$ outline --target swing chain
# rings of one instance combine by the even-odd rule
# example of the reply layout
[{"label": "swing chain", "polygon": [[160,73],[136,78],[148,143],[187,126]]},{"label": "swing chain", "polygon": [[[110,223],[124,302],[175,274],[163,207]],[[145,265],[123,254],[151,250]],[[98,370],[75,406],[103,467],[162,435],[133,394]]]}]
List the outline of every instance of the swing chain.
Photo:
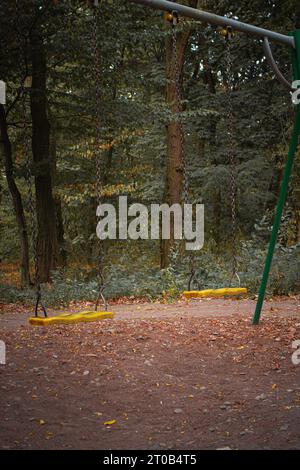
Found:
[{"label": "swing chain", "polygon": [[[35,312],[35,316],[38,317],[38,307],[41,306],[45,317],[47,317],[47,313],[42,301],[38,252],[38,231],[32,184],[32,176],[30,152],[30,146],[29,127],[28,123],[30,119],[28,112],[29,105],[28,100],[32,83],[32,77],[28,75],[28,69],[26,55],[26,42],[24,43],[22,32],[22,27],[20,23],[21,14],[18,0],[15,0],[15,9],[16,27],[19,56],[19,63],[23,65],[24,69],[24,76],[21,77],[20,92],[23,129],[23,144],[25,163],[25,177],[27,189],[28,201],[28,208],[30,216],[30,225],[32,240],[32,247],[34,263],[34,284],[36,292]],[[24,48],[24,57],[22,51]]]},{"label": "swing chain", "polygon": [[[182,169],[183,181],[183,204],[189,204],[189,183],[187,167],[187,162],[185,150],[184,127],[182,117],[182,110],[181,87],[181,80],[178,62],[177,37],[177,26],[179,22],[179,17],[177,11],[173,11],[169,16],[169,20],[171,24],[172,32],[172,45],[173,65],[173,69],[175,76],[175,90],[176,110],[179,127],[181,148]],[[189,267],[189,271],[188,290],[191,290],[191,285],[196,273],[194,263],[194,258],[190,252],[188,261]]]},{"label": "swing chain", "polygon": [[238,278],[239,285],[240,283],[238,272],[237,245],[237,209],[236,198],[237,194],[236,173],[236,152],[234,136],[234,118],[233,97],[234,85],[233,68],[232,47],[231,40],[233,36],[232,28],[229,27],[226,29],[227,33],[225,36],[226,44],[226,70],[227,78],[226,91],[228,115],[227,133],[229,144],[230,174],[231,211],[232,229],[232,273],[231,282],[234,277]]},{"label": "swing chain", "polygon": [[41,292],[40,275],[38,253],[37,247],[38,245],[38,234],[37,223],[35,213],[34,200],[32,188],[32,176],[30,156],[30,141],[29,137],[27,119],[28,121],[28,113],[27,111],[28,107],[27,103],[28,89],[22,86],[22,110],[24,126],[23,133],[24,131],[24,145],[25,167],[25,177],[27,186],[28,200],[28,206],[30,217],[30,225],[32,237],[32,246],[34,262],[34,282],[36,293],[35,316],[38,317],[38,306],[41,305],[45,317],[47,317],[46,310],[41,300]]},{"label": "swing chain", "polygon": [[[99,44],[98,37],[99,39],[99,30],[100,10],[98,2],[94,2],[93,14],[92,37],[93,70],[93,74],[95,87],[95,107],[94,111],[96,122],[96,126],[94,146],[96,170],[96,199],[97,207],[101,204],[102,186],[101,149],[101,123],[102,119],[101,114],[101,68]],[[106,311],[107,309],[107,302],[104,296],[103,292],[105,288],[103,272],[104,252],[103,241],[99,239],[98,244],[98,295],[96,300],[95,309],[97,311],[100,300],[102,300]]]}]

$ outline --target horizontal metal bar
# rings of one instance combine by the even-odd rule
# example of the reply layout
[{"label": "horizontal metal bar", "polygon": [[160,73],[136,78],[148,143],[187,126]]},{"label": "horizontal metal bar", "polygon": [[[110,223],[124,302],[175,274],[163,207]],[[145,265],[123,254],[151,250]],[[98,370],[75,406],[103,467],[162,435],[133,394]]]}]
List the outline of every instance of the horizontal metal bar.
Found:
[{"label": "horizontal metal bar", "polygon": [[279,43],[295,48],[295,41],[293,37],[285,35],[248,24],[225,17],[216,15],[215,14],[196,9],[177,3],[165,0],[128,0],[131,2],[166,11],[177,11],[180,15],[211,24],[223,26],[230,26],[236,31],[242,32],[246,34],[263,38],[266,37],[270,40]]}]

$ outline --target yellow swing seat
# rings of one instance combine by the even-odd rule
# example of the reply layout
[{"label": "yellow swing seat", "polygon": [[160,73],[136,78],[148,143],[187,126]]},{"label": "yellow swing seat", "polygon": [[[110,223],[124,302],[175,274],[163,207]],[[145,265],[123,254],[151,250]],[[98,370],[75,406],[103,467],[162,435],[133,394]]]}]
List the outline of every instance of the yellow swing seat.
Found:
[{"label": "yellow swing seat", "polygon": [[32,325],[37,326],[46,326],[54,324],[69,324],[81,322],[90,322],[107,319],[110,319],[114,317],[114,314],[112,312],[102,311],[90,311],[85,311],[75,313],[68,312],[58,315],[51,317],[30,317],[28,322]]},{"label": "yellow swing seat", "polygon": [[197,291],[184,291],[182,295],[187,299],[196,298],[214,298],[229,297],[233,297],[241,295],[246,295],[248,291],[247,292],[247,288],[222,288],[220,289],[209,289]]}]

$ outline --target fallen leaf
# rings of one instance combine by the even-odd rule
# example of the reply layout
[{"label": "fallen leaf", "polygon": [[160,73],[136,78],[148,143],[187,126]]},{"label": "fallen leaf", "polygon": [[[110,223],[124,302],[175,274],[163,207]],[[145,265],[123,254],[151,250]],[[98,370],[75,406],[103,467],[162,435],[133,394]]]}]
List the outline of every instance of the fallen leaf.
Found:
[{"label": "fallen leaf", "polygon": [[109,420],[111,421],[107,421],[102,424],[109,426],[116,423],[116,420]]}]

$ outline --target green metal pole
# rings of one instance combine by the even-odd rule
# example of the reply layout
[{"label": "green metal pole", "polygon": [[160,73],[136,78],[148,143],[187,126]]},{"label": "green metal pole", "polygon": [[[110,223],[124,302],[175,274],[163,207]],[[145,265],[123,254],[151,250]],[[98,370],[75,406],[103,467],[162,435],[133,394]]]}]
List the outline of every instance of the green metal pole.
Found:
[{"label": "green metal pole", "polygon": [[[297,105],[296,114],[293,132],[286,164],[282,183],[278,202],[269,246],[263,274],[260,287],[258,299],[255,312],[253,319],[253,324],[256,325],[259,323],[263,304],[273,257],[282,215],[284,207],[294,160],[298,145],[298,141],[300,133],[300,105]],[[293,70],[294,80],[300,80],[300,30],[298,30],[293,33],[296,43],[296,49],[293,53]]]}]

